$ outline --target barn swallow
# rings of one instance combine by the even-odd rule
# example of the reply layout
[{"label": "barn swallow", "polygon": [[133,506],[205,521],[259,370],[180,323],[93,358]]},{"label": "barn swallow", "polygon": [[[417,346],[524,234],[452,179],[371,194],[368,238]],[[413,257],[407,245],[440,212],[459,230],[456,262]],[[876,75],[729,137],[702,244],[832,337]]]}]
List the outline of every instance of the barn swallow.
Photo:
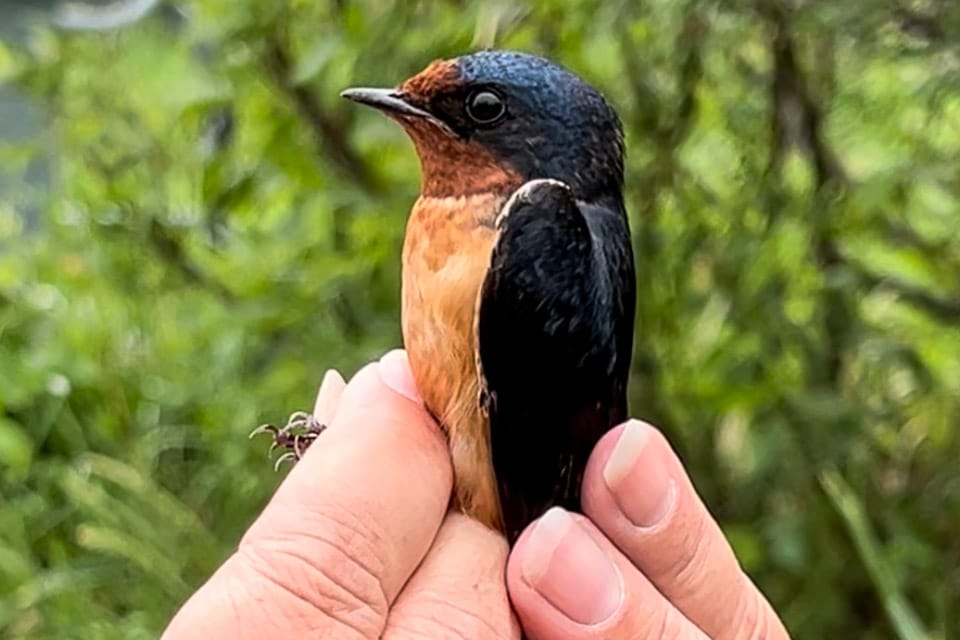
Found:
[{"label": "barn swallow", "polygon": [[[413,374],[426,406],[447,434],[454,472],[453,507],[504,533],[512,544],[525,526],[554,504],[579,511],[581,482],[587,459],[600,436],[627,417],[627,386],[633,342],[635,293],[634,259],[624,199],[624,138],[620,119],[602,94],[571,72],[541,57],[517,52],[488,50],[434,63],[393,89],[353,88],[341,93],[345,98],[377,109],[398,123],[414,143],[421,166],[421,189],[408,220],[402,253],[402,336]],[[297,413],[285,429],[272,428],[276,442],[296,458],[323,429],[308,413]]]}]

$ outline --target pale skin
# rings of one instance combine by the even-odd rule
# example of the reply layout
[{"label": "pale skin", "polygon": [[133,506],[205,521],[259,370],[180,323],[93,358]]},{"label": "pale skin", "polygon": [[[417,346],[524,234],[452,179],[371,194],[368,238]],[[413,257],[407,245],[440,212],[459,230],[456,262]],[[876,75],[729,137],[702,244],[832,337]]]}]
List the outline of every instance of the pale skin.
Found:
[{"label": "pale skin", "polygon": [[607,433],[594,450],[584,480],[583,515],[553,509],[529,526],[511,552],[502,537],[468,517],[447,511],[453,483],[449,454],[442,434],[423,407],[403,351],[396,350],[360,370],[347,385],[336,372],[327,373],[318,396],[314,414],[329,428],[293,469],[241,541],[237,550],[178,611],[162,638],[331,638],[337,640],[376,638],[521,638],[521,626],[531,640],[626,638],[786,639],[789,635],[768,602],[741,569],[729,545],[699,497],[665,438],[652,426],[634,420]]}]

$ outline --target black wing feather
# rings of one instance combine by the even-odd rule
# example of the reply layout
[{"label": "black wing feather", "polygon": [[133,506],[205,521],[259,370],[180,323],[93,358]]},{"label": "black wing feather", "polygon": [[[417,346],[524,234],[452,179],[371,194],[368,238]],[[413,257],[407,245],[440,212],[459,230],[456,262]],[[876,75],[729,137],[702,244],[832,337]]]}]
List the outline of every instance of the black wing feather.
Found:
[{"label": "black wing feather", "polygon": [[492,253],[490,269],[481,288],[477,322],[478,357],[484,387],[481,399],[490,419],[492,457],[498,483],[507,536],[512,543],[527,524],[555,504],[579,511],[581,483],[586,460],[600,436],[627,417],[626,387],[633,339],[635,288],[633,257],[625,213],[578,202],[569,188],[558,181],[537,180],[525,185],[507,204],[498,222],[499,236]]}]

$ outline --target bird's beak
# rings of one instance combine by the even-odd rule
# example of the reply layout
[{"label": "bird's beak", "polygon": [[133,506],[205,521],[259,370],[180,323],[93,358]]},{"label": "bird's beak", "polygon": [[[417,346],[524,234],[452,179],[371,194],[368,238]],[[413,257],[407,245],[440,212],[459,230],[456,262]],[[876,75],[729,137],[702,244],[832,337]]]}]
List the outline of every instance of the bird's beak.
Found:
[{"label": "bird's beak", "polygon": [[384,112],[393,113],[415,117],[434,118],[429,112],[414,106],[405,100],[402,94],[394,89],[372,88],[350,88],[339,94],[344,98],[362,104],[373,107]]},{"label": "bird's beak", "polygon": [[375,108],[390,116],[420,119],[430,122],[450,134],[454,133],[447,124],[429,112],[412,104],[406,100],[403,94],[395,89],[373,88],[352,88],[342,91],[340,97]]}]

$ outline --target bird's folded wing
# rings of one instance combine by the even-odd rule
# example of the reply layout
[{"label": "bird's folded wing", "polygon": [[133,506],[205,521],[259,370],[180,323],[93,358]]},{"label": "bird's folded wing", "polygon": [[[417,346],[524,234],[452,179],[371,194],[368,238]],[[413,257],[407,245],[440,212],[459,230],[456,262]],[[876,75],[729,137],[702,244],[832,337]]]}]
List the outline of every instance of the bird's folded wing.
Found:
[{"label": "bird's folded wing", "polygon": [[476,331],[478,364],[482,388],[480,402],[489,416],[492,454],[508,538],[513,541],[524,527],[553,504],[579,510],[580,484],[588,455],[601,435],[626,417],[626,386],[632,342],[634,304],[633,263],[626,220],[621,213],[577,202],[567,185],[553,180],[534,180],[523,186],[510,198],[497,220],[498,236],[492,252],[490,267],[479,293]]}]

